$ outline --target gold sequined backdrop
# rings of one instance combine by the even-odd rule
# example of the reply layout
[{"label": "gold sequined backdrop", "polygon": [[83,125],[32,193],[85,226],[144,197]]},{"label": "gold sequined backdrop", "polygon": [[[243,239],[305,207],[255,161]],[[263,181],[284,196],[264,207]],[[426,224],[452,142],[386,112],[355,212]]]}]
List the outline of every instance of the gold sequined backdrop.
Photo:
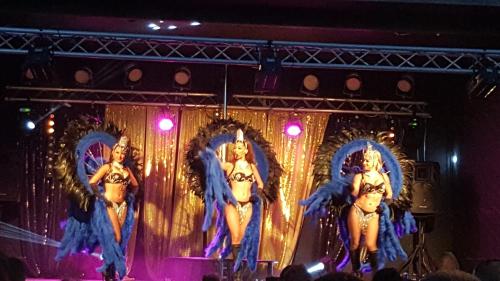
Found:
[{"label": "gold sequined backdrop", "polygon": [[[107,106],[106,120],[114,122],[120,128],[126,128],[126,133],[131,139],[132,145],[144,151],[144,191],[143,211],[145,256],[148,273],[154,278],[160,278],[163,272],[162,263],[167,257],[190,256],[203,256],[203,234],[201,230],[203,211],[202,201],[191,193],[185,177],[184,157],[188,143],[196,134],[199,128],[208,124],[215,112],[210,109],[183,109],[171,108],[167,111],[159,107]],[[279,163],[283,166],[284,172],[280,182],[280,193],[276,202],[264,211],[259,259],[277,260],[281,269],[292,261],[303,219],[303,208],[298,205],[298,201],[309,195],[312,183],[312,161],[318,146],[322,141],[329,115],[325,113],[309,113],[297,114],[303,123],[304,131],[299,137],[289,138],[283,133],[283,129],[291,113],[241,110],[229,110],[228,115],[236,120],[248,123],[254,128],[261,131],[263,135],[273,146]],[[157,119],[164,114],[169,114],[175,121],[176,125],[172,131],[163,134],[157,128]],[[133,255],[133,239],[129,252],[129,265]]]}]

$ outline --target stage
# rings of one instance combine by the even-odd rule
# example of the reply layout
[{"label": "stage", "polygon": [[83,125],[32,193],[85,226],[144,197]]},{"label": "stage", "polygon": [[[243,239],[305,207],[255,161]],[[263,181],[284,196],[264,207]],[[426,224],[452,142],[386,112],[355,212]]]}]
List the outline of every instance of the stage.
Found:
[{"label": "stage", "polygon": [[[228,259],[224,260],[220,259],[197,257],[174,257],[165,259],[162,265],[162,274],[151,277],[153,279],[145,279],[142,277],[135,278],[132,272],[129,278],[123,280],[149,281],[150,280],[173,281],[185,281],[202,280],[203,276],[211,274],[219,276],[221,280],[232,280],[231,272],[232,266],[232,260]],[[251,272],[246,266],[242,272],[244,280],[264,280],[268,277],[275,276],[274,267],[278,262],[271,260],[257,260],[257,268],[255,272]],[[74,281],[78,280],[80,281],[101,280],[96,272],[87,272],[85,273],[62,276],[58,279],[34,278],[29,278],[25,280],[38,281],[50,281],[61,280]]]}]

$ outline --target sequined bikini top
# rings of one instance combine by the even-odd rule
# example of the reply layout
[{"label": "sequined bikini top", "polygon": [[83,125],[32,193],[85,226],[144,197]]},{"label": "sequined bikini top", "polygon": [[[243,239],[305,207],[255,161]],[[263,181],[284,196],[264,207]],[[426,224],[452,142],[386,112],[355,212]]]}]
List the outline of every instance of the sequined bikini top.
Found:
[{"label": "sequined bikini top", "polygon": [[380,184],[376,185],[369,183],[365,182],[364,178],[364,174],[362,174],[362,182],[360,188],[360,194],[374,193],[385,194],[386,190],[385,186],[385,182],[381,182]]},{"label": "sequined bikini top", "polygon": [[238,172],[233,174],[233,173],[229,175],[228,179],[231,181],[243,182],[246,181],[250,182],[254,182],[254,177],[253,173],[246,175],[242,172]]},{"label": "sequined bikini top", "polygon": [[130,176],[129,174],[125,175],[119,172],[116,172],[113,166],[113,164],[111,164],[109,169],[104,178],[104,182],[106,183],[115,184],[119,184],[128,185],[130,182]]},{"label": "sequined bikini top", "polygon": [[235,163],[230,173],[228,174],[227,179],[228,181],[243,182],[247,181],[248,182],[254,182],[255,180],[253,173],[246,175],[245,173],[241,172],[239,172],[233,173],[235,169],[236,163]]}]

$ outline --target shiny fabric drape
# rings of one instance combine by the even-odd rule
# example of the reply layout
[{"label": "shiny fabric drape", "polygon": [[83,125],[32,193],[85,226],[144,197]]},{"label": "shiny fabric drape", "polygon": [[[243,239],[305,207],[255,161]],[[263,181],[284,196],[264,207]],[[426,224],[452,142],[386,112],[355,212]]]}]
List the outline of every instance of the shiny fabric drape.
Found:
[{"label": "shiny fabric drape", "polygon": [[[144,193],[144,214],[142,219],[144,220],[144,252],[147,271],[152,279],[157,280],[161,279],[165,268],[162,266],[165,258],[169,256],[169,246],[171,238],[170,234],[172,222],[174,184],[175,182],[175,165],[177,157],[178,119],[178,109],[167,109],[156,107],[148,107],[145,127],[146,131],[145,150],[145,170]],[[158,129],[158,123],[159,119],[167,116],[172,119],[175,125],[172,130],[163,132]]]},{"label": "shiny fabric drape", "polygon": [[[46,136],[43,134],[39,136],[27,137],[21,141],[24,157],[23,173],[20,177],[20,185],[22,206],[20,209],[20,226],[24,229],[51,239],[57,238],[62,236],[62,231],[60,228],[59,222],[66,218],[65,210],[68,204],[62,189],[57,186],[52,177],[48,176],[51,168],[47,164],[48,141]],[[21,250],[29,275],[38,276],[53,276],[57,273],[58,265],[54,260],[56,252],[56,248],[33,243],[21,242]]]},{"label": "shiny fabric drape", "polygon": [[183,109],[181,115],[180,130],[178,143],[176,179],[174,197],[174,210],[172,220],[172,227],[170,243],[170,256],[203,256],[204,240],[204,235],[201,230],[201,226],[203,222],[204,206],[201,199],[193,194],[190,190],[186,176],[185,156],[190,140],[196,136],[199,128],[204,127],[211,122],[211,118],[216,111],[212,109]]}]

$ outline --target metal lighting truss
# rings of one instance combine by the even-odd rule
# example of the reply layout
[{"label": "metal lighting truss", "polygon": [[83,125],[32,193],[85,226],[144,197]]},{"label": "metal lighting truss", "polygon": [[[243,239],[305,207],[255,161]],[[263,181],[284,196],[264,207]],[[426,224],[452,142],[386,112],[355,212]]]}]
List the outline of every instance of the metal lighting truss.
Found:
[{"label": "metal lighting truss", "polygon": [[155,61],[170,61],[235,65],[258,65],[260,50],[272,48],[284,67],[376,70],[414,72],[468,74],[481,67],[489,67],[500,68],[500,50],[443,48],[400,46],[368,45],[317,43],[277,41],[226,39],[135,34],[91,32],[0,27],[0,53],[11,54],[26,54],[31,47],[48,47],[55,56],[74,57],[85,57],[126,60]]},{"label": "metal lighting truss", "polygon": [[[13,86],[7,86],[5,100],[12,101],[51,102],[72,103],[117,104],[150,105],[162,105],[190,107],[217,108],[221,106],[217,99],[217,95],[210,93],[182,93],[124,90],[90,89]],[[415,101],[397,101],[329,98],[253,95],[239,95],[235,94],[230,97],[228,104],[228,108],[241,109],[285,111],[295,110],[301,112],[326,112],[348,114],[362,114],[372,116],[414,116],[422,118],[431,118],[430,114],[426,112],[427,103]]]}]

